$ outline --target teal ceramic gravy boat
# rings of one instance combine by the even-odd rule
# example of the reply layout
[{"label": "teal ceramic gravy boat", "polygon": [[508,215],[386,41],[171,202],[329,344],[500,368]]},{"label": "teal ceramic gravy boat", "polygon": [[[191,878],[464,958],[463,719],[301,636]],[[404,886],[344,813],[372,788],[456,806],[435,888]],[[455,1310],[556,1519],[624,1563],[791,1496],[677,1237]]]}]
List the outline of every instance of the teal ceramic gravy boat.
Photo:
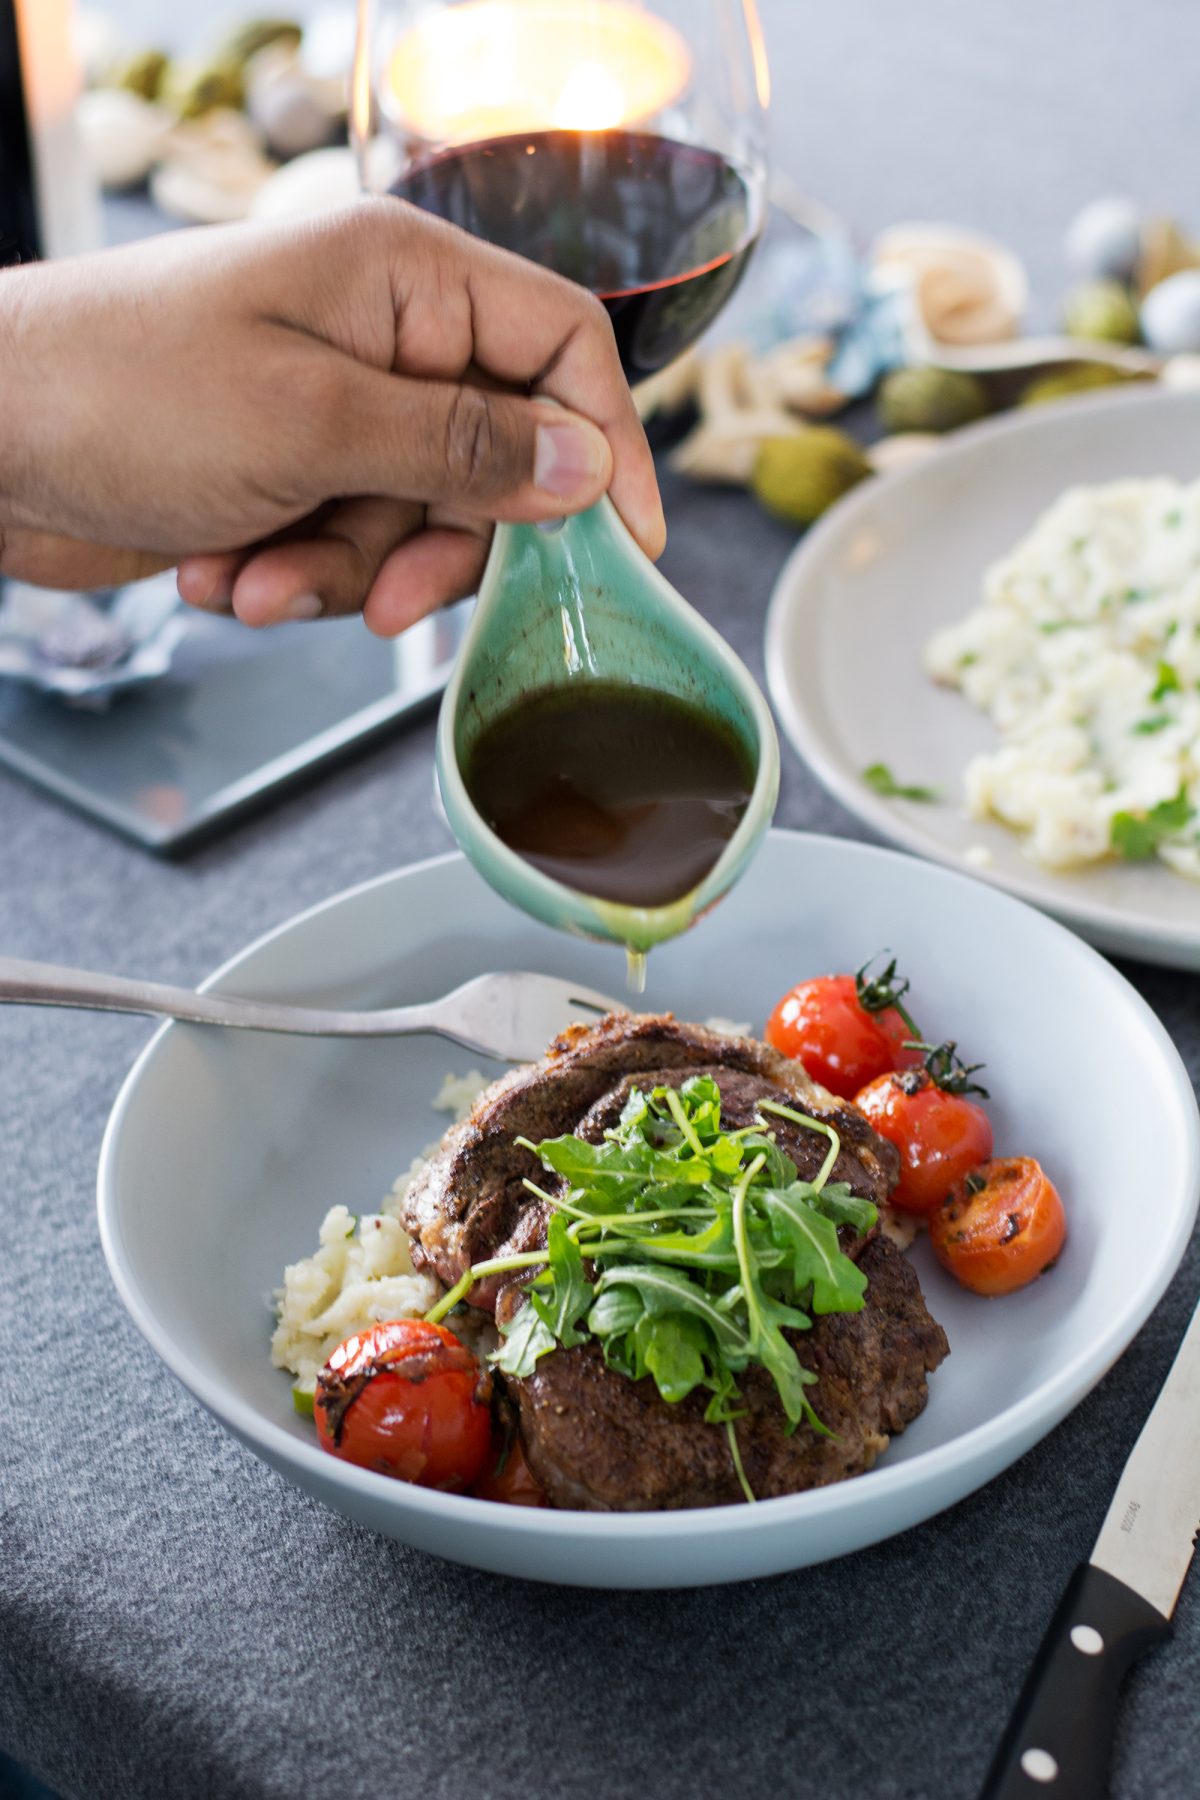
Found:
[{"label": "teal ceramic gravy boat", "polygon": [[[447,818],[462,849],[485,880],[506,899],[550,925],[588,938],[610,940],[638,954],[683,931],[721,898],[746,867],[771,822],[780,783],[778,743],[769,709],[753,677],[716,631],[682,599],[639,548],[606,497],[552,529],[527,525],[498,525],[473,618],[441,706],[437,744],[438,781]],[[480,734],[497,716],[519,706],[522,695],[594,681],[631,683],[688,701],[729,730],[747,749],[756,774],[749,805],[715,865],[694,889],[666,905],[640,908],[597,898],[556,881],[504,844],[477,810],[462,778]]]}]

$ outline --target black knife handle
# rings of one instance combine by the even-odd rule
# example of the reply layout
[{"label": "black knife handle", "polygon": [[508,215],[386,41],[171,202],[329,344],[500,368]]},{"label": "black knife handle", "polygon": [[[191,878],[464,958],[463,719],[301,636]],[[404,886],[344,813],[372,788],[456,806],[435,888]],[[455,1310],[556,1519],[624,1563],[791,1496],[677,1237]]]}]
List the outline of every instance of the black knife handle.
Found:
[{"label": "black knife handle", "polygon": [[1109,1790],[1109,1769],[1117,1698],[1121,1683],[1134,1662],[1171,1632],[1170,1622],[1137,1593],[1112,1575],[1086,1562],[1075,1571],[1036,1656],[979,1796],[983,1800],[1102,1800]]}]

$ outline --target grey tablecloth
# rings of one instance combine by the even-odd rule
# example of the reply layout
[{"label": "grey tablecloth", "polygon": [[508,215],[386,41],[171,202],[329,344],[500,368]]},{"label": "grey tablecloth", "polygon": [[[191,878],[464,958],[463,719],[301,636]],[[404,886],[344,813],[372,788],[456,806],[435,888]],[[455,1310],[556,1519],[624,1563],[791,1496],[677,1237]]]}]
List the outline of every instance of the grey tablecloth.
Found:
[{"label": "grey tablecloth", "polygon": [[[1163,1304],[1118,1366],[1059,1430],[983,1492],[901,1538],[835,1564],[743,1588],[638,1596],[531,1587],[442,1564],[354,1528],[304,1498],[230,1440],[161,1369],[123,1314],[102,1264],[93,1215],[94,1170],[103,1124],[123,1072],[148,1034],[137,1021],[0,1010],[0,1744],[72,1800],[375,1800],[381,1796],[696,1796],[971,1796],[1062,1583],[1090,1546],[1122,1462],[1171,1359],[1200,1286],[1195,1246]],[[826,8],[768,4],[793,174],[879,223],[903,213],[955,214],[1022,233],[1048,270],[1062,217],[1099,185],[1182,203],[1181,169],[1195,165],[1194,59],[1171,29],[1193,15],[1181,5],[968,9],[937,5]],[[0,945],[8,951],[193,982],[261,929],[351,883],[446,844],[430,806],[428,722],[178,866],[161,866],[0,773]],[[741,498],[669,486],[669,575],[759,668],[762,611],[791,539]],[[1181,1602],[1174,1640],[1133,1675],[1118,1723],[1115,1794],[1129,1800],[1197,1793],[1200,1583]],[[1129,970],[1200,1075],[1200,981],[1137,967]],[[856,829],[787,754],[780,822],[855,834]],[[1068,11],[1089,35],[1078,58],[1066,48]]]}]

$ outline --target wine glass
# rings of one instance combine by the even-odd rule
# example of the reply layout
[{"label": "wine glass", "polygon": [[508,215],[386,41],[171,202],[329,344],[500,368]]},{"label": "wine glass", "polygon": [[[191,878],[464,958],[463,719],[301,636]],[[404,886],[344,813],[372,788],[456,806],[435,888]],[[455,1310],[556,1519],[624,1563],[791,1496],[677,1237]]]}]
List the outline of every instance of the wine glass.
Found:
[{"label": "wine glass", "polygon": [[663,368],[703,332],[734,292],[762,229],[765,211],[767,66],[755,0],[445,0],[435,5],[360,0],[351,126],[364,188],[400,196],[484,238],[578,282],[600,297],[611,316],[625,373],[635,383]]}]

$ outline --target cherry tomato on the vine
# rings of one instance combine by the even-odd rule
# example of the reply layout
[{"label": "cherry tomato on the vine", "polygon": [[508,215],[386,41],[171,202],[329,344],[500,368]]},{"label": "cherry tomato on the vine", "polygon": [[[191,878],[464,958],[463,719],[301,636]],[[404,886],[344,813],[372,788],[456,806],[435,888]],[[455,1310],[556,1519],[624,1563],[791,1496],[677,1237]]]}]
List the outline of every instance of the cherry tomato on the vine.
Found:
[{"label": "cherry tomato on the vine", "polygon": [[862,1087],[881,1074],[921,1062],[921,1052],[904,1048],[905,1042],[919,1035],[912,1023],[893,1005],[870,1011],[861,1004],[862,978],[847,974],[813,978],[792,988],[777,1004],[766,1026],[766,1040],[785,1055],[801,1062],[810,1076],[837,1096],[852,1100]]},{"label": "cherry tomato on the vine", "polygon": [[856,1103],[879,1134],[895,1144],[900,1153],[901,1171],[898,1184],[889,1197],[891,1205],[922,1215],[941,1205],[957,1182],[992,1156],[993,1129],[983,1108],[960,1093],[940,1087],[927,1067],[882,1075],[867,1085],[856,1097]]},{"label": "cherry tomato on the vine", "polygon": [[1021,1157],[987,1161],[957,1184],[948,1199],[930,1216],[930,1242],[939,1261],[964,1285],[982,1295],[1005,1295],[1031,1282],[1057,1258],[1066,1239],[1066,1220],[1061,1198],[1035,1158]]},{"label": "cherry tomato on the vine", "polygon": [[384,1323],[351,1337],[335,1349],[317,1378],[314,1412],[321,1447],[347,1461],[421,1486],[462,1493],[476,1481],[486,1464],[491,1444],[491,1379],[465,1345],[446,1327],[408,1318]]}]

